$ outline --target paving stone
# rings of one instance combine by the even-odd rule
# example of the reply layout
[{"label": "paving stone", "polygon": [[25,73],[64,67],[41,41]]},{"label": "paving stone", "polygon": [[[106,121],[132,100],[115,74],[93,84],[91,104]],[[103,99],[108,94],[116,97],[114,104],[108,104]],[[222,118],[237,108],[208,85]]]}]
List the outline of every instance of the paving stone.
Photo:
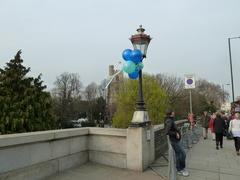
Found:
[{"label": "paving stone", "polygon": [[[240,176],[240,170],[240,169],[232,168],[220,168],[220,173],[225,174],[236,175]],[[239,176],[239,180],[240,180],[240,178]]]},{"label": "paving stone", "polygon": [[224,145],[223,149],[216,150],[215,142],[210,139],[205,140],[201,139],[198,143],[193,145],[193,148],[190,149],[187,154],[186,164],[188,169],[190,173],[189,177],[178,176],[177,179],[180,180],[236,180],[240,180],[240,157],[236,156],[233,141],[229,140],[224,140]]},{"label": "paving stone", "polygon": [[55,175],[45,179],[48,180],[80,180],[78,179],[85,180],[135,180],[143,180],[147,179],[152,180],[166,180],[164,179],[159,176],[154,172],[149,170],[145,172],[139,172],[131,171],[124,169],[116,168],[102,165],[93,163],[87,163],[86,165],[80,166],[79,167],[68,170],[56,175]]},{"label": "paving stone", "polygon": [[220,174],[220,180],[240,180],[240,176],[237,176],[225,174]]}]

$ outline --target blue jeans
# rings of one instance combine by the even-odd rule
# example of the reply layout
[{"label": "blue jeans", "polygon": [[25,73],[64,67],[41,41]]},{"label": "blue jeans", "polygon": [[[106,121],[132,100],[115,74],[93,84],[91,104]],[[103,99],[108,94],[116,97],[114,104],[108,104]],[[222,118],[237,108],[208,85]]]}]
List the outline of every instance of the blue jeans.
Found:
[{"label": "blue jeans", "polygon": [[171,142],[173,148],[175,152],[176,160],[176,167],[177,171],[181,171],[181,170],[185,169],[186,164],[185,163],[186,158],[186,154],[183,148],[180,143],[181,142]]}]

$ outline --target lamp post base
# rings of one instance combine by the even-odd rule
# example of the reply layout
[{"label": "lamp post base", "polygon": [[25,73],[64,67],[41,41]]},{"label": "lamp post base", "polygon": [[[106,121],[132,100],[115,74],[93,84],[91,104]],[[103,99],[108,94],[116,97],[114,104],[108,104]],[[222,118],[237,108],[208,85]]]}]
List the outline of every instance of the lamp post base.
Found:
[{"label": "lamp post base", "polygon": [[146,127],[152,124],[151,123],[151,122],[149,118],[148,113],[147,111],[142,111],[136,110],[138,111],[135,111],[131,122],[130,127]]},{"label": "lamp post base", "polygon": [[145,105],[144,101],[137,101],[136,104],[136,111],[146,111]]}]

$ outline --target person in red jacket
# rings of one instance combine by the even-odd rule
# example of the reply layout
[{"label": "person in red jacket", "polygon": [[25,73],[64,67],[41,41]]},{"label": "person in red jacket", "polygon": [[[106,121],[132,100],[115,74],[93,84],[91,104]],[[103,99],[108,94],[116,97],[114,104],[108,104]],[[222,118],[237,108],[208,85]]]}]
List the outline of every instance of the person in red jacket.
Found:
[{"label": "person in red jacket", "polygon": [[213,126],[215,118],[216,118],[216,115],[217,114],[213,113],[210,118],[209,125],[209,127],[211,131],[212,136],[212,140],[215,140],[215,135],[214,126]]}]

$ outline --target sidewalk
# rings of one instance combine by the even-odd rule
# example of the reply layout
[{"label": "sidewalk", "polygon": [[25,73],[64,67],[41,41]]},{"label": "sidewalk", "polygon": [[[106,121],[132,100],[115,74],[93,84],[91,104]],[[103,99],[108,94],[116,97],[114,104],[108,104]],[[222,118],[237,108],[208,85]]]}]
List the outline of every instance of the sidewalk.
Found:
[{"label": "sidewalk", "polygon": [[164,180],[153,171],[152,170],[148,170],[142,173],[141,172],[129,171],[130,170],[116,168],[102,165],[93,163],[87,163],[87,164],[68,170],[56,175],[50,176],[52,177],[47,178],[47,180],[80,180],[78,179],[85,180]]},{"label": "sidewalk", "polygon": [[240,156],[236,156],[234,145],[234,140],[228,140],[224,137],[223,145],[223,149],[216,150],[215,142],[210,139],[205,140],[201,139],[198,144],[194,145],[192,149],[187,153],[187,167],[190,173],[190,176],[186,178],[182,177],[177,178],[180,180],[186,179],[187,180],[240,180]]}]

